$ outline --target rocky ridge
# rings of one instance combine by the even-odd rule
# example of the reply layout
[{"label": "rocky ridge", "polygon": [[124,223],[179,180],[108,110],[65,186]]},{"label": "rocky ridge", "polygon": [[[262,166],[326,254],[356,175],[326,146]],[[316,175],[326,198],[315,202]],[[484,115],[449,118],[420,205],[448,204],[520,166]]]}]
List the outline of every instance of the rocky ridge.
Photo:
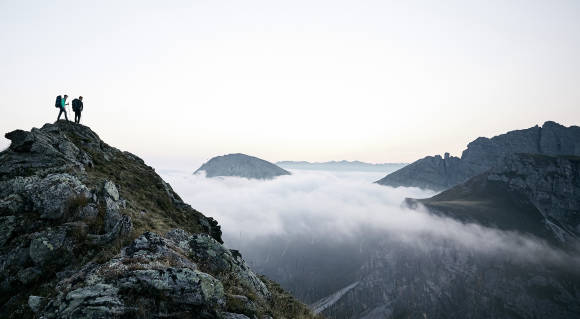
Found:
[{"label": "rocky ridge", "polygon": [[278,176],[285,175],[290,175],[291,173],[270,162],[251,156],[239,153],[214,157],[211,159],[193,173],[196,174],[204,170],[206,177],[233,176],[251,179],[272,179]]},{"label": "rocky ridge", "polygon": [[375,183],[383,185],[397,187],[401,186],[408,187],[417,187],[431,189],[439,191],[444,190],[464,182],[473,177],[499,164],[506,155],[517,153],[539,154],[552,156],[563,155],[571,155],[580,156],[580,127],[574,126],[566,127],[554,122],[546,121],[542,127],[536,126],[527,129],[511,131],[501,135],[490,138],[480,137],[468,144],[467,148],[463,152],[461,158],[450,156],[447,152],[443,158],[439,155],[426,157],[416,161],[384,177]]},{"label": "rocky ridge", "polygon": [[12,145],[0,155],[0,317],[7,318],[247,318],[287,317],[309,318],[313,316],[306,308],[265,277],[258,276],[246,265],[239,252],[225,248],[222,244],[220,228],[216,221],[191,208],[154,171],[135,155],[121,151],[106,144],[89,127],[62,121],[29,131],[18,130],[6,134]]}]

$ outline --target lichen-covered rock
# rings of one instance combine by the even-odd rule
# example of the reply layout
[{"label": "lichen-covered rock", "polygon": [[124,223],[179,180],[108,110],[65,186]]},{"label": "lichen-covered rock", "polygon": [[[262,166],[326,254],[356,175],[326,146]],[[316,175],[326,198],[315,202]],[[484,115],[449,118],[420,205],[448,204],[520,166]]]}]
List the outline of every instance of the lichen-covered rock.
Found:
[{"label": "lichen-covered rock", "polygon": [[24,186],[25,197],[32,201],[34,209],[39,212],[41,218],[50,219],[57,219],[61,218],[69,207],[70,201],[80,196],[89,197],[90,193],[89,189],[75,177],[68,174],[51,174],[44,178]]},{"label": "lichen-covered rock", "polygon": [[12,192],[5,197],[6,198],[0,199],[0,215],[7,214],[15,214],[23,209],[23,200],[21,196]]},{"label": "lichen-covered rock", "polygon": [[226,248],[211,237],[205,234],[198,234],[190,235],[178,229],[169,232],[166,236],[171,240],[195,261],[206,271],[213,274],[219,274],[230,273],[244,285],[255,293],[266,299],[270,297],[270,293],[265,285],[247,265],[238,252],[230,250]]},{"label": "lichen-covered rock", "polygon": [[4,245],[11,237],[17,226],[16,220],[16,216],[0,216],[0,247]]},{"label": "lichen-covered rock", "polygon": [[39,311],[43,304],[44,303],[46,302],[46,298],[41,297],[39,296],[35,296],[31,295],[28,299],[28,304],[32,311],[36,313],[37,312]]},{"label": "lichen-covered rock", "polygon": [[27,285],[36,281],[42,276],[43,272],[41,268],[39,267],[30,267],[20,270],[17,275],[19,280],[22,284]]},{"label": "lichen-covered rock", "polygon": [[110,181],[106,180],[103,187],[103,190],[106,196],[110,197],[114,201],[118,201],[119,199],[119,193],[114,183]]},{"label": "lichen-covered rock", "polygon": [[[82,277],[75,273],[75,279],[65,279],[60,285],[66,293],[60,294],[58,298],[52,300],[47,308],[43,310],[43,316],[48,317],[83,318],[124,316],[137,317],[145,313],[154,317],[178,318],[188,313],[192,314],[203,313],[209,318],[217,318],[226,303],[223,285],[219,280],[198,270],[196,265],[184,256],[174,242],[153,233],[145,233],[124,249],[120,254],[104,264],[94,267],[88,267]],[[78,283],[78,278],[85,278],[82,282]]]},{"label": "lichen-covered rock", "polygon": [[36,234],[35,235],[30,244],[29,253],[30,257],[35,264],[43,266],[49,263],[65,263],[68,261],[64,258],[67,254],[65,253],[67,246],[65,245],[66,237],[66,230],[62,227],[54,230],[50,229]]}]

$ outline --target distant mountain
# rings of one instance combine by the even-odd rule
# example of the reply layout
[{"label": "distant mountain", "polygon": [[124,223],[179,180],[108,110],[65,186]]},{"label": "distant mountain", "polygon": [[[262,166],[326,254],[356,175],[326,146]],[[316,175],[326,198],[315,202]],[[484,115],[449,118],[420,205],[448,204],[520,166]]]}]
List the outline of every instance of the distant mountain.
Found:
[{"label": "distant mountain", "polygon": [[194,172],[194,175],[202,171],[206,171],[206,177],[233,176],[242,177],[252,179],[271,179],[283,175],[290,175],[291,173],[270,162],[251,156],[239,153],[214,157],[211,159]]},{"label": "distant mountain", "polygon": [[[359,271],[357,280],[313,304],[313,309],[334,318],[580,318],[580,275],[577,264],[570,260],[548,264],[540,262],[517,262],[515,257],[501,253],[482,253],[435,238],[422,238],[427,242],[435,243],[435,250],[412,249],[389,240],[387,235]],[[580,157],[568,156],[551,156],[532,154],[513,154],[507,156],[492,169],[429,199],[407,199],[406,204],[413,208],[422,203],[431,213],[521,234],[529,238],[540,238],[573,256],[577,256],[580,245]],[[537,260],[537,256],[525,256],[530,260]],[[482,238],[481,245],[486,245],[486,238]],[[508,238],[497,238],[503,242]]]},{"label": "distant mountain", "polygon": [[321,170],[340,171],[358,171],[381,172],[387,173],[401,168],[407,165],[406,163],[383,163],[379,164],[367,163],[359,161],[347,161],[344,160],[340,161],[318,162],[296,161],[282,161],[275,163],[278,165],[287,169]]},{"label": "distant mountain", "polygon": [[501,162],[506,155],[517,153],[540,154],[553,156],[564,155],[573,155],[580,156],[580,127],[576,126],[566,127],[554,122],[548,121],[541,127],[537,126],[522,130],[516,130],[491,138],[480,137],[468,144],[467,149],[463,151],[461,158],[450,156],[446,152],[444,157],[438,156],[429,156],[414,162],[388,175],[375,183],[396,187],[402,186],[409,187],[417,187],[438,190],[444,190],[464,182],[470,178],[486,171]]}]

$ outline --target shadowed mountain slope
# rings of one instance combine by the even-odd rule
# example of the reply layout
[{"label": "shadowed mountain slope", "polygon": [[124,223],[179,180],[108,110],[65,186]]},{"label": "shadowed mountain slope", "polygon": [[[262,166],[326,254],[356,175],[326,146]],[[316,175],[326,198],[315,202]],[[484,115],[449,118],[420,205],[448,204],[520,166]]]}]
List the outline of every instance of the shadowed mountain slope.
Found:
[{"label": "shadowed mountain slope", "polygon": [[504,158],[502,163],[490,170],[429,199],[406,199],[407,204],[414,206],[419,203],[427,207],[430,211],[452,217],[467,222],[475,222],[483,225],[530,234],[557,243],[564,244],[571,240],[576,242],[580,237],[580,157],[566,156],[552,156],[529,154],[513,154]]}]

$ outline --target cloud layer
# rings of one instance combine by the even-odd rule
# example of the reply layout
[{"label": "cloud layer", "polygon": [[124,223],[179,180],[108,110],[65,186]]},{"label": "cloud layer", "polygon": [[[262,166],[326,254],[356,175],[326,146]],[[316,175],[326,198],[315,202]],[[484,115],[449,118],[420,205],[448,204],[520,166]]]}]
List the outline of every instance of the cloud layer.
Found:
[{"label": "cloud layer", "polygon": [[161,171],[162,175],[187,202],[205,214],[216,218],[222,226],[226,244],[233,248],[245,247],[254,240],[262,241],[271,238],[326,240],[337,242],[359,240],[370,230],[409,244],[418,249],[428,249],[434,245],[433,238],[453,243],[460,247],[487,254],[499,253],[521,261],[580,265],[579,258],[552,248],[542,241],[518,233],[501,231],[472,224],[465,224],[451,219],[432,216],[422,209],[412,210],[400,206],[405,197],[422,198],[433,196],[435,192],[413,188],[393,188],[372,184],[383,174],[361,172],[293,171],[293,175],[280,177],[269,181],[251,180],[232,177],[211,179],[181,171]]}]

